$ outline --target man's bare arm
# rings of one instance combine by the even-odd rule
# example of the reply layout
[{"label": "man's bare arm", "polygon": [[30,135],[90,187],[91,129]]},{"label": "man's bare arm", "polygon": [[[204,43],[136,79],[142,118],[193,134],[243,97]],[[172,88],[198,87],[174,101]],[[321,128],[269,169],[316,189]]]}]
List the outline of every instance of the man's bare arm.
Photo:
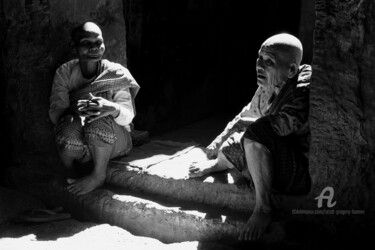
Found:
[{"label": "man's bare arm", "polygon": [[210,145],[207,146],[206,150],[206,154],[209,159],[211,159],[216,158],[219,150],[221,146],[230,136],[236,132],[242,131],[243,130],[258,118],[250,117],[246,117],[246,112],[250,104],[244,108],[231,122],[229,122],[221,134],[220,134],[212,141]]}]

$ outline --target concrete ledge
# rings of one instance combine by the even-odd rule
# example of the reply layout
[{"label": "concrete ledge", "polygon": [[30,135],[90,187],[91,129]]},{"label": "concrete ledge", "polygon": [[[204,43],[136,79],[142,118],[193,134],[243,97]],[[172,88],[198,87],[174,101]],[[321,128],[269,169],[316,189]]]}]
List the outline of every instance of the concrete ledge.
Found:
[{"label": "concrete ledge", "polygon": [[[154,238],[166,243],[189,241],[216,242],[236,243],[239,232],[243,225],[243,221],[233,221],[229,222],[219,219],[206,219],[204,213],[200,213],[196,211],[184,211],[177,207],[166,207],[151,201],[127,195],[120,195],[106,189],[99,189],[83,196],[77,196],[72,194],[65,190],[64,186],[59,181],[52,181],[46,185],[34,186],[28,189],[28,191],[36,194],[46,201],[55,206],[60,205],[72,213],[75,218],[100,223],[108,223],[123,228],[135,235],[139,235]],[[273,223],[267,233],[262,240],[266,242],[276,242],[281,240],[285,236],[283,227],[278,223]]]},{"label": "concrete ledge", "polygon": [[83,196],[76,196],[64,190],[58,184],[54,183],[51,187],[55,195],[60,197],[59,202],[70,210],[74,216],[81,219],[93,221],[101,223],[107,223],[118,226],[127,230],[133,234],[156,238],[163,242],[167,243],[187,241],[218,241],[224,239],[235,239],[237,235],[237,226],[241,226],[241,223],[234,225],[216,220],[208,220],[204,219],[204,214],[191,214],[180,210],[176,207],[172,208],[165,207],[153,202],[127,195],[119,195],[108,190],[102,189],[96,190]]},{"label": "concrete ledge", "polygon": [[[180,179],[168,178],[156,175],[145,173],[133,168],[116,163],[111,163],[107,171],[107,176],[106,183],[123,188],[130,191],[143,193],[160,197],[175,202],[186,202],[207,205],[217,209],[223,209],[246,214],[250,214],[255,204],[255,197],[254,192],[250,188],[240,187],[234,184],[214,182],[215,183],[206,182],[202,182],[202,179]],[[286,214],[291,214],[293,209],[302,209],[311,203],[307,200],[309,196],[292,196],[280,195],[274,194],[272,198],[274,206]]]},{"label": "concrete ledge", "polygon": [[252,209],[254,205],[254,195],[249,188],[244,188],[242,189],[233,184],[215,183],[202,182],[201,180],[189,179],[179,179],[167,178],[140,172],[130,168],[125,168],[122,164],[111,163],[107,171],[107,177],[106,182],[112,185],[122,187],[128,190],[146,193],[160,196],[167,199],[171,199],[176,201],[191,202],[203,204],[212,206],[216,208],[228,209],[245,213],[249,213]]}]

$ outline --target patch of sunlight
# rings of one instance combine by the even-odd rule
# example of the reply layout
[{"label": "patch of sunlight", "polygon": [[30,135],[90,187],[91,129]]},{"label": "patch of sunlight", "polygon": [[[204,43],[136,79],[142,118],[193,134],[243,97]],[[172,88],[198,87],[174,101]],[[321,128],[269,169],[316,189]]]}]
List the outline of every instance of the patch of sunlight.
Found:
[{"label": "patch of sunlight", "polygon": [[194,215],[200,218],[204,218],[205,215],[206,214],[195,210],[181,210],[180,207],[167,207],[151,201],[144,199],[128,195],[122,195],[116,194],[112,196],[112,199],[114,199],[122,202],[131,203],[135,206],[142,206],[144,210],[145,209],[155,209],[163,211],[164,214],[175,214],[184,213],[192,215]]},{"label": "patch of sunlight", "polygon": [[234,182],[234,180],[231,174],[227,173],[227,179],[229,184],[233,184]]},{"label": "patch of sunlight", "polygon": [[203,182],[209,183],[213,183],[214,182],[214,178],[212,176],[208,176],[210,177],[205,178]]},{"label": "patch of sunlight", "polygon": [[192,241],[168,244],[163,243],[156,239],[140,236],[136,236],[125,230],[119,227],[106,224],[100,224],[88,228],[69,237],[59,238],[55,240],[38,241],[36,235],[32,234],[17,238],[0,238],[0,249],[3,250],[65,250],[67,249],[80,250],[84,249],[97,250],[109,249],[114,250],[132,249],[143,250],[147,250],[151,249],[156,250],[172,250],[176,249],[195,250],[198,248],[198,241]]},{"label": "patch of sunlight", "polygon": [[224,215],[221,215],[221,218],[223,223],[226,222],[226,218],[228,218]]}]

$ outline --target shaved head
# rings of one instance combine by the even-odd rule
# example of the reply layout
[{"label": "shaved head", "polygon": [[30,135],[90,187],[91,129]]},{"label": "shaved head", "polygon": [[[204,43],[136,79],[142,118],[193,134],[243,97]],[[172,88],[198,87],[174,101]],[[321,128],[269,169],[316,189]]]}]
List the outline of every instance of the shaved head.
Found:
[{"label": "shaved head", "polygon": [[88,36],[92,34],[97,34],[101,36],[102,36],[102,32],[100,28],[96,23],[92,22],[84,22],[72,30],[71,37],[75,45],[77,45],[82,37]]},{"label": "shaved head", "polygon": [[258,57],[256,66],[257,74],[257,84],[266,87],[273,88],[275,92],[278,92],[287,80],[292,78],[298,74],[299,67],[301,63],[303,50],[302,45],[298,38],[286,33],[282,33],[270,37],[262,44],[258,53]]},{"label": "shaved head", "polygon": [[82,62],[95,62],[100,61],[105,51],[105,46],[104,41],[100,27],[96,23],[92,22],[84,22],[72,30],[71,36],[77,53],[78,59]]},{"label": "shaved head", "polygon": [[269,37],[262,45],[262,49],[267,50],[272,50],[281,61],[285,63],[295,63],[299,66],[301,64],[303,52],[303,48],[301,43],[299,39],[292,35],[286,33],[282,33]]}]

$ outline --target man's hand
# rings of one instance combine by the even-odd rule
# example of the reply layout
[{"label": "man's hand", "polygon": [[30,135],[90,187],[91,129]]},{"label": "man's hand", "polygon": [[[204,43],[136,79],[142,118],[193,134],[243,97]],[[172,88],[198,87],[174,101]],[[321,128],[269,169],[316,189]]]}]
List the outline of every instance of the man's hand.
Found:
[{"label": "man's hand", "polygon": [[217,158],[219,149],[221,145],[216,139],[215,141],[213,141],[210,145],[206,147],[206,155],[208,159],[212,159]]},{"label": "man's hand", "polygon": [[88,123],[89,123],[106,116],[111,115],[114,117],[118,117],[119,111],[116,107],[115,103],[112,102],[105,99],[101,97],[96,97],[94,96],[90,93],[91,98],[88,100],[79,100],[77,104],[78,111],[80,112],[80,116],[86,117]]}]

